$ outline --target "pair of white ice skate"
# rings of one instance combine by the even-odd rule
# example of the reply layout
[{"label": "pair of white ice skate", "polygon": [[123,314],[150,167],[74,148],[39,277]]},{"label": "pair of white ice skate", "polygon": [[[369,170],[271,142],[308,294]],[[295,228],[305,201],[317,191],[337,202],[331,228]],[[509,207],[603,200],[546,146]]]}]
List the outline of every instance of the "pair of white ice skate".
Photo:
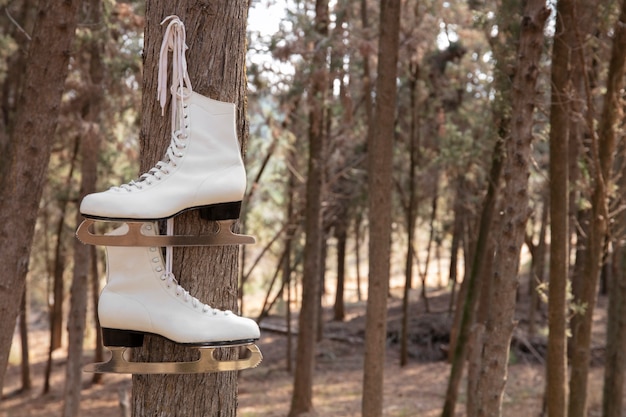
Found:
[{"label": "pair of white ice skate", "polygon": [[[172,272],[171,260],[172,246],[197,246],[254,243],[254,237],[232,233],[231,227],[238,217],[246,185],[246,176],[236,132],[235,105],[213,100],[193,92],[187,71],[185,55],[185,27],[178,17],[170,16],[162,23],[167,24],[161,51],[159,73],[159,100],[164,108],[168,89],[172,97],[172,137],[164,159],[137,180],[103,192],[87,195],[81,203],[80,212],[86,219],[77,229],[77,237],[84,243],[105,246],[107,255],[107,283],[100,296],[98,310],[104,344],[113,352],[110,362],[89,365],[85,370],[93,372],[152,373],[187,373],[237,370],[257,366],[262,357],[254,342],[260,338],[259,326],[253,320],[236,315],[232,312],[215,309],[201,302],[179,285]],[[156,334],[176,343],[200,348],[200,360],[193,362],[142,363],[127,361],[124,356],[125,349],[142,346],[144,334]],[[173,218],[181,212],[198,209],[203,219],[219,222],[219,232],[208,236],[173,236]],[[220,361],[212,356],[217,347],[245,345],[250,353],[246,359]],[[106,235],[93,234],[89,227],[97,220],[124,222],[121,226]],[[171,88],[167,88],[167,58],[172,51],[173,82]],[[157,221],[168,219],[168,235],[159,235]],[[162,257],[161,247],[166,247],[166,260]]]}]

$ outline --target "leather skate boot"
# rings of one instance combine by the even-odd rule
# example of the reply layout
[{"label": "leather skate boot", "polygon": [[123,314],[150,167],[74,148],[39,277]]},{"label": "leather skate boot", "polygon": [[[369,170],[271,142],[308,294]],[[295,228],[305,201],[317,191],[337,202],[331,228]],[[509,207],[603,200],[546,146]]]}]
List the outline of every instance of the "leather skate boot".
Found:
[{"label": "leather skate boot", "polygon": [[182,98],[186,131],[178,129],[174,132],[165,158],[137,180],[105,191],[88,195],[81,201],[80,210],[82,215],[89,218],[107,220],[145,221],[169,218],[189,209],[201,209],[209,220],[235,219],[239,217],[239,211],[246,187],[246,175],[235,130],[235,104],[219,102],[193,92]]},{"label": "leather skate boot", "polygon": [[[85,372],[145,374],[172,374],[235,371],[256,367],[262,360],[262,354],[253,342],[261,336],[258,325],[252,320],[238,316],[232,312],[215,309],[201,302],[178,284],[168,265],[164,265],[160,250],[155,247],[115,247],[107,247],[107,283],[100,296],[98,310],[104,344],[113,354],[108,362],[90,364],[84,367]],[[187,362],[134,362],[127,359],[124,354],[128,348],[141,347],[145,334],[154,334],[168,339],[178,344],[186,345],[199,351],[199,359]],[[214,353],[222,347],[241,346],[245,351],[239,350],[239,357],[235,359],[216,358]],[[156,223],[144,222],[141,232],[147,236],[156,235]],[[128,225],[124,224],[108,234],[123,235],[128,231]],[[168,247],[168,263],[172,247]]]},{"label": "leather skate boot", "polygon": [[[172,125],[171,140],[163,159],[136,180],[107,190],[85,196],[80,205],[80,213],[87,218],[78,228],[77,236],[83,243],[110,246],[167,246],[238,244],[255,243],[254,237],[232,233],[231,228],[239,216],[246,185],[246,175],[236,131],[236,106],[231,103],[217,101],[193,92],[187,71],[185,35],[184,24],[175,16],[170,16],[163,21],[168,23],[161,49],[159,65],[158,97],[163,111],[166,105],[167,97],[171,92],[171,109]],[[199,209],[202,219],[218,221],[218,234],[201,237],[172,237],[160,236],[158,241],[147,239],[137,233],[140,227],[137,222],[170,219],[186,210]],[[130,236],[113,241],[91,232],[89,228],[96,220],[132,222],[130,226]],[[172,85],[168,88],[167,72],[169,51],[172,51]]]},{"label": "leather skate boot", "polygon": [[[178,284],[172,273],[168,272],[159,248],[153,247],[107,247],[107,275],[108,281],[100,296],[98,311],[105,346],[119,346],[134,347],[141,346],[144,334],[156,334],[179,344],[198,346],[216,346],[249,344],[260,338],[259,328],[255,321],[237,315],[231,312],[215,309],[199,301]],[[144,235],[156,234],[156,224],[147,222],[142,226]],[[126,234],[128,226],[124,224],[109,234]]]}]

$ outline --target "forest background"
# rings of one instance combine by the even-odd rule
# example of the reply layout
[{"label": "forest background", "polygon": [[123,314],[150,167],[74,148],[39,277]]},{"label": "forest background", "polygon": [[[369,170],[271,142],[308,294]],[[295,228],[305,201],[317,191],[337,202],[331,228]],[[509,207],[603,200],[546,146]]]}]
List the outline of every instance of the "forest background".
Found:
[{"label": "forest background", "polygon": [[[583,416],[588,414],[588,379],[592,357],[599,349],[605,367],[602,416],[621,416],[626,345],[626,229],[623,122],[626,1],[436,1],[422,0],[401,2],[396,88],[391,199],[387,200],[391,223],[389,298],[399,289],[402,317],[400,330],[387,333],[386,347],[397,336],[402,366],[408,363],[416,344],[433,343],[441,354],[434,359],[451,361],[449,380],[441,405],[441,416],[454,416],[461,378],[467,365],[466,415],[500,415],[512,340],[523,344],[545,367],[545,414]],[[312,201],[306,197],[312,110],[317,107],[323,116],[323,186],[316,202],[322,207],[320,288],[311,302],[320,303],[317,340],[324,339],[325,310],[334,321],[344,321],[350,305],[364,305],[370,314],[386,317],[386,303],[371,306],[367,275],[380,256],[366,252],[373,247],[367,233],[377,215],[368,204],[368,180],[377,175],[367,157],[375,118],[377,64],[389,50],[379,43],[380,3],[372,1],[302,1],[251,1],[257,13],[275,16],[277,7],[285,12],[274,31],[260,33],[250,26],[247,70],[249,133],[245,155],[250,182],[240,226],[260,243],[240,250],[240,312],[259,319],[285,318],[277,331],[289,333],[304,299],[305,214]],[[138,174],[144,16],[144,2],[89,1],[81,2],[49,164],[39,168],[44,179],[18,329],[24,359],[28,357],[28,334],[32,329],[49,328],[49,352],[44,391],[48,389],[55,351],[64,344],[70,285],[75,274],[77,206],[88,168],[96,166],[86,155],[97,155],[97,190],[133,180]],[[28,47],[37,17],[31,0],[3,1],[0,32],[0,81],[2,85],[1,154],[4,159],[16,139],[17,99],[23,86]],[[431,315],[430,296],[434,292],[448,295],[443,332],[411,337],[411,324]],[[606,342],[600,347],[591,344],[598,291],[607,298]],[[103,280],[103,254],[91,248],[91,315]],[[321,101],[310,100],[310,90],[321,67],[326,77]],[[84,341],[102,355],[93,316]],[[22,361],[22,388],[31,389],[28,361]],[[326,5],[327,31],[319,31],[320,5]],[[313,59],[320,49],[324,52],[321,64]],[[411,307],[418,293],[421,311]],[[3,229],[3,245],[12,236]],[[8,162],[2,159],[2,180]],[[372,411],[364,402],[363,416]]]}]

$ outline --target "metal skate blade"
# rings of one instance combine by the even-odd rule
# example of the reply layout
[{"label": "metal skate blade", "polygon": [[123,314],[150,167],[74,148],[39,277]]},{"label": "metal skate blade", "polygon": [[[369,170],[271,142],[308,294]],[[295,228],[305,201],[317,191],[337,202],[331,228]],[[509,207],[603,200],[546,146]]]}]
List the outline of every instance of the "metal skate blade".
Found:
[{"label": "metal skate blade", "polygon": [[225,245],[254,244],[256,241],[253,236],[232,233],[231,227],[236,220],[225,220],[217,221],[217,230],[214,234],[200,235],[146,235],[141,232],[141,228],[144,222],[127,222],[129,228],[127,233],[123,235],[100,235],[91,232],[90,228],[96,221],[92,219],[85,219],[79,226],[76,232],[76,237],[84,244],[108,246],[119,246],[130,247],[134,246],[149,247],[180,246],[208,246]]},{"label": "metal skate blade", "polygon": [[97,373],[151,374],[180,374],[205,373],[231,371],[237,371],[256,367],[262,362],[262,355],[259,349],[255,344],[243,346],[249,351],[249,357],[233,360],[219,360],[215,358],[214,353],[218,348],[213,347],[199,348],[200,357],[197,361],[183,362],[135,362],[129,361],[125,358],[124,353],[129,348],[121,347],[110,347],[112,355],[108,362],[89,364],[82,369],[86,372]]}]

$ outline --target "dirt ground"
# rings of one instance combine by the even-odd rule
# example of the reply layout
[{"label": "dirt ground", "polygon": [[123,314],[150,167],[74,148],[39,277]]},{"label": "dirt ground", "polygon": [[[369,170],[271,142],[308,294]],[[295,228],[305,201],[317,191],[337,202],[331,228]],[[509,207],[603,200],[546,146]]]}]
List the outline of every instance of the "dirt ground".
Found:
[{"label": "dirt ground", "polygon": [[[389,336],[385,362],[384,415],[390,417],[414,416],[427,417],[440,415],[450,367],[443,359],[447,335],[447,293],[431,295],[430,313],[425,313],[421,303],[413,306],[409,365],[399,367],[399,347],[400,299],[390,299],[388,332]],[[318,417],[360,417],[363,367],[364,302],[348,305],[346,322],[325,321],[326,339],[317,345],[317,355],[314,392],[314,404]],[[281,317],[271,317],[264,323],[275,330],[265,329],[258,344],[264,356],[264,361],[258,368],[241,372],[239,383],[239,417],[260,417],[287,416],[294,376],[286,370],[286,356],[287,336],[278,330],[284,325]],[[28,392],[19,392],[20,380],[19,356],[14,355],[6,374],[0,411],[0,417],[60,416],[63,402],[65,351],[56,351],[50,392],[45,395],[41,394],[47,353],[47,331],[41,330],[31,333],[33,389]],[[541,363],[541,344],[531,353],[522,345],[513,349],[502,413],[505,417],[540,416],[544,383],[544,369]],[[131,378],[125,375],[105,375],[101,384],[90,384],[91,375],[85,373],[81,409],[81,415],[85,417],[121,417],[120,401],[128,400],[131,388]],[[589,417],[600,416],[600,409],[603,368],[596,364],[590,374]],[[597,341],[601,341],[605,323],[604,310],[605,301],[601,299],[596,320]],[[456,415],[464,417],[465,387],[462,383]]]}]

